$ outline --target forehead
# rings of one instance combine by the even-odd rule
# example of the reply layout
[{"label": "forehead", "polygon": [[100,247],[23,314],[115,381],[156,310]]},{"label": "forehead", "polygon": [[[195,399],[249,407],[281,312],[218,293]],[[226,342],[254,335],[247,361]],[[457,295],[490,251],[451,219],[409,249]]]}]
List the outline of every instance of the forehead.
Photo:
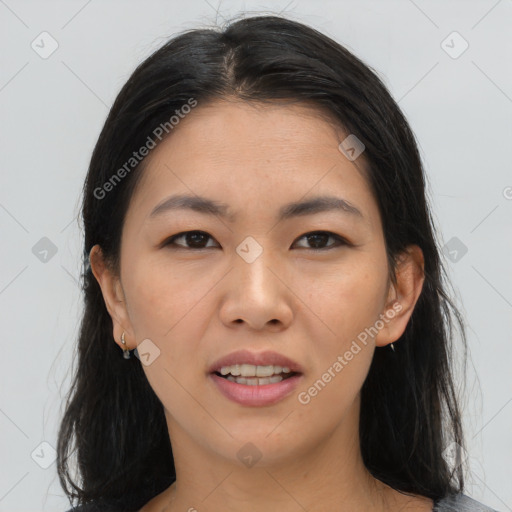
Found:
[{"label": "forehead", "polygon": [[[220,100],[197,106],[190,115],[184,117],[168,139],[174,138],[177,144],[195,145],[197,156],[207,153],[201,148],[207,145],[210,151],[214,145],[216,154],[229,153],[230,155],[237,150],[245,150],[244,154],[238,155],[242,159],[253,158],[260,159],[277,156],[281,159],[295,156],[300,145],[303,153],[308,151],[312,146],[328,148],[333,139],[339,138],[342,131],[332,115],[310,103],[295,103],[275,101],[269,103],[245,102],[238,100]],[[322,145],[322,140],[328,132],[331,136]],[[257,149],[265,149],[264,155]],[[160,153],[158,147],[154,154]],[[272,154],[278,151],[278,155]]]},{"label": "forehead", "polygon": [[233,213],[255,202],[282,210],[280,205],[313,195],[337,194],[351,202],[371,202],[370,192],[363,171],[363,157],[351,163],[337,147],[347,134],[327,113],[307,104],[253,104],[237,101],[219,101],[205,105],[199,104],[190,114],[185,116],[167,137],[146,157],[142,178],[132,199],[131,207],[148,217],[157,204],[173,193],[213,197],[230,205]]}]

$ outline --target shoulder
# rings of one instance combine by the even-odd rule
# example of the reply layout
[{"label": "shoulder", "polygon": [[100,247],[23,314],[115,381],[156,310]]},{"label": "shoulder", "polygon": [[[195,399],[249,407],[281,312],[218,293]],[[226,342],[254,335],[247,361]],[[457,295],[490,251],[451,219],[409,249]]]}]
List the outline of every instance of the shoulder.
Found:
[{"label": "shoulder", "polygon": [[77,506],[68,510],[67,512],[112,512],[113,510],[112,508],[105,505],[100,505],[94,502],[89,503]]},{"label": "shoulder", "polygon": [[[65,512],[141,512],[141,509],[147,504],[148,500],[152,499],[153,494],[145,492],[143,493],[137,491],[132,494],[124,494],[121,500],[112,498],[108,499],[104,498],[93,499],[86,503],[80,503],[73,506]],[[153,490],[148,487],[147,489]]]},{"label": "shoulder", "polygon": [[441,499],[436,502],[434,507],[433,512],[499,512],[473,499],[462,493],[453,494]]},{"label": "shoulder", "polygon": [[104,509],[99,508],[94,504],[86,504],[88,505],[84,505],[78,506],[74,508],[69,509],[67,512],[106,512],[106,510]]}]

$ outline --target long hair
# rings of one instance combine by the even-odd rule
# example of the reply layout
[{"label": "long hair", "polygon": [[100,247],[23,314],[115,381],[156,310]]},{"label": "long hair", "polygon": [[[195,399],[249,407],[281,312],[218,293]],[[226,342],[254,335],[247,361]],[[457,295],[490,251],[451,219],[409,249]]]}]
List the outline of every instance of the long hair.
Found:
[{"label": "long hair", "polygon": [[[155,138],[157,126],[167,126],[166,135],[173,137],[169,119],[193,98],[199,106],[213,100],[230,98],[263,104],[276,101],[312,104],[364,144],[364,175],[377,203],[383,224],[390,279],[394,280],[397,258],[409,244],[417,244],[424,253],[424,286],[404,333],[395,343],[396,351],[377,347],[369,372],[361,391],[360,446],[365,466],[377,478],[400,492],[419,494],[434,499],[464,490],[463,467],[443,455],[450,442],[464,449],[459,400],[453,381],[452,348],[454,319],[458,324],[466,358],[465,324],[447,292],[448,281],[436,240],[435,226],[427,202],[424,171],[415,138],[401,110],[375,72],[336,41],[305,25],[279,16],[255,16],[232,21],[222,28],[187,30],[169,40],[137,67],[115,100],[94,148],[83,190],[82,214],[84,233],[82,285],[84,296],[84,309],[78,338],[77,363],[58,435],[57,465],[60,482],[69,499],[80,505],[91,501],[108,504],[112,510],[136,510],[176,480],[174,461],[162,404],[153,391],[136,356],[126,361],[112,338],[112,322],[88,259],[91,248],[98,243],[111,267],[118,272],[121,232],[128,205],[146,164],[144,159],[129,168],[133,152]],[[75,451],[77,476],[70,474]]]}]

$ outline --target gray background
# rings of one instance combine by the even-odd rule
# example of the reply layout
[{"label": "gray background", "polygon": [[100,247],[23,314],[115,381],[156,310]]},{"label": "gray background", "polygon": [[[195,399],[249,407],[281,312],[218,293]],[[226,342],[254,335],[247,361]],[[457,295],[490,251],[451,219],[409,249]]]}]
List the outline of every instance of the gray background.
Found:
[{"label": "gray background", "polygon": [[[68,504],[59,485],[53,453],[64,394],[68,389],[74,343],[77,335],[81,300],[77,279],[80,269],[82,231],[77,221],[80,192],[93,146],[115,96],[137,64],[177,31],[215,23],[242,11],[257,13],[286,11],[287,16],[309,24],[339,41],[377,71],[407,116],[416,135],[429,178],[428,189],[442,243],[450,249],[445,258],[455,289],[455,297],[468,325],[470,355],[464,415],[469,449],[467,462],[471,469],[466,493],[501,511],[512,511],[511,469],[512,381],[510,372],[512,349],[512,178],[510,155],[512,128],[512,1],[330,1],[254,2],[205,0],[169,1],[41,1],[0,0],[0,64],[1,154],[0,221],[1,236],[0,299],[3,329],[0,364],[0,512],[67,510]],[[52,38],[59,46],[47,59],[40,54],[51,49]],[[45,30],[52,36],[39,36]],[[466,41],[469,46],[460,56]]]}]

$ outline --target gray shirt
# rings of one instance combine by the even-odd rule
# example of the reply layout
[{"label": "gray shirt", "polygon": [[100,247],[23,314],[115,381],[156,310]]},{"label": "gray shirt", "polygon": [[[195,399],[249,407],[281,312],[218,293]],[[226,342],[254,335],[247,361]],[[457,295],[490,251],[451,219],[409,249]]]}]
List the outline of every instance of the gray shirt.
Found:
[{"label": "gray shirt", "polygon": [[[457,494],[455,495],[448,496],[434,503],[434,507],[432,512],[499,512],[463,494]],[[106,508],[99,508],[94,504],[93,503],[86,505],[68,510],[68,512],[111,512]]]},{"label": "gray shirt", "polygon": [[433,512],[499,512],[479,502],[463,494],[457,494],[455,495],[448,496],[434,504]]}]

